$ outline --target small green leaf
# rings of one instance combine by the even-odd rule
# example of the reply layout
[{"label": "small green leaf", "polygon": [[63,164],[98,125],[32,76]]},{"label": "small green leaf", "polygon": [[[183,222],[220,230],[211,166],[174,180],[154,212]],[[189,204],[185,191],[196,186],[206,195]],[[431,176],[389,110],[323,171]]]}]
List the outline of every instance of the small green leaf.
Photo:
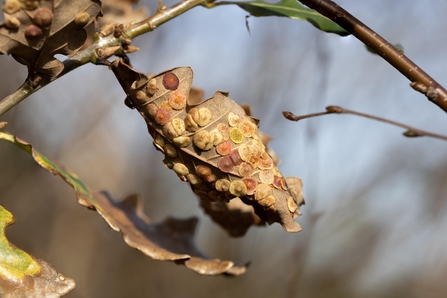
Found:
[{"label": "small green leaf", "polygon": [[312,9],[310,9],[300,4],[295,0],[285,0],[275,3],[269,3],[262,0],[254,0],[256,1],[244,2],[229,2],[225,1],[214,3],[209,3],[205,5],[210,8],[215,6],[231,4],[235,4],[248,12],[255,17],[272,16],[287,17],[293,19],[303,20],[308,22],[320,30],[330,33],[334,33],[343,36],[349,35],[349,33],[334,22]]},{"label": "small green leaf", "polygon": [[29,255],[25,252],[12,246],[7,239],[5,235],[5,230],[6,226],[11,225],[15,221],[12,214],[2,206],[0,206],[0,276],[3,278],[11,278],[24,279],[26,275],[34,275],[39,273],[41,269],[37,262]]},{"label": "small green leaf", "polygon": [[43,260],[35,258],[24,251],[16,247],[9,242],[5,235],[5,228],[15,222],[14,216],[2,206],[0,206],[0,293],[1,297],[61,297],[71,291],[76,286],[73,280],[64,276],[59,273],[49,264]]}]

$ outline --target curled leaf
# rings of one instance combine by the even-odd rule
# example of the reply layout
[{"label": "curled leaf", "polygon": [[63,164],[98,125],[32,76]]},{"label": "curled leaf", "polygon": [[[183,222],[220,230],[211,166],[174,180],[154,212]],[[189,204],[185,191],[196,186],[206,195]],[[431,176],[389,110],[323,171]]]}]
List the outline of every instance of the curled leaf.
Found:
[{"label": "curled leaf", "polygon": [[64,68],[62,63],[53,56],[57,54],[72,55],[85,43],[87,35],[84,27],[93,21],[100,12],[100,0],[52,1],[47,0],[33,1],[7,0],[3,8],[5,20],[0,26],[0,54],[10,54],[19,62],[26,65],[31,71],[43,73],[52,76],[58,75]]},{"label": "curled leaf", "polygon": [[[197,219],[193,218],[185,220],[170,218],[161,223],[151,223],[149,219],[143,212],[141,200],[137,195],[130,196],[121,202],[117,203],[110,198],[106,193],[92,192],[85,183],[74,174],[44,156],[27,143],[10,134],[0,132],[0,139],[8,141],[19,147],[32,155],[35,161],[43,168],[55,175],[59,175],[66,182],[74,188],[79,204],[96,211],[100,214],[113,230],[122,233],[124,239],[129,246],[136,248],[155,260],[172,261],[178,264],[182,264],[199,274],[210,275],[226,274],[231,275],[239,275],[245,273],[247,266],[237,266],[234,262],[208,258],[195,247],[193,240]],[[47,297],[44,295],[36,297]]]},{"label": "curled leaf", "polygon": [[231,261],[222,261],[218,259],[210,259],[202,253],[195,247],[194,240],[195,229],[198,221],[196,217],[188,219],[181,220],[170,217],[160,223],[151,223],[150,219],[144,214],[142,206],[142,201],[140,197],[136,195],[129,196],[120,202],[116,202],[106,193],[94,193],[95,203],[92,207],[100,207],[98,211],[112,228],[117,232],[121,232],[125,241],[128,245],[141,251],[150,257],[156,260],[167,261],[173,261],[179,264],[183,264],[190,269],[200,274],[207,275],[216,275],[220,274],[235,275],[243,274],[246,270],[246,266],[237,266]]},{"label": "curled leaf", "polygon": [[25,252],[10,244],[5,235],[5,228],[15,222],[13,215],[2,206],[0,206],[0,293],[1,297],[60,297],[65,295],[75,288],[75,282],[59,273],[49,264],[43,260],[37,259]]},{"label": "curled leaf", "polygon": [[[185,98],[189,95],[193,77],[192,68],[182,67],[173,69],[152,77],[148,77],[136,71],[119,59],[110,65],[127,95],[127,99],[133,107],[136,107],[147,123],[149,131],[153,138],[155,147],[165,154],[164,162],[168,168],[173,169],[182,181],[189,182],[194,192],[203,200],[214,202],[227,202],[238,197],[246,204],[253,206],[256,213],[262,220],[270,224],[276,222],[281,224],[287,232],[297,232],[302,229],[293,219],[299,215],[299,199],[301,188],[292,190],[274,163],[258,133],[258,121],[247,115],[242,107],[229,98],[227,93],[217,91],[213,97],[195,105],[187,102],[183,109],[169,108],[169,99],[173,92],[181,93]],[[166,144],[175,149],[177,154],[167,154]],[[257,186],[264,190],[268,190],[268,196],[260,196]],[[260,179],[264,177],[272,177],[267,182]],[[231,145],[224,145],[225,149],[219,147],[227,141]],[[298,208],[288,208],[295,203]],[[176,171],[182,165],[183,172]],[[181,137],[184,143],[176,142]]]}]

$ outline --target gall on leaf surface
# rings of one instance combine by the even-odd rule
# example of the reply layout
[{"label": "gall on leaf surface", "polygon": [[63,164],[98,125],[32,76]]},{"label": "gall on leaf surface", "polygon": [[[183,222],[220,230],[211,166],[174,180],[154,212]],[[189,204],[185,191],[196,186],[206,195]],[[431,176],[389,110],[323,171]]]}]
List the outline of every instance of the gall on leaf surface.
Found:
[{"label": "gall on leaf surface", "polygon": [[5,21],[0,24],[0,54],[11,54],[19,62],[25,65],[32,71],[54,76],[58,75],[64,68],[63,63],[54,57],[57,53],[69,56],[75,54],[83,45],[87,37],[84,27],[91,23],[100,13],[101,5],[99,0],[78,0],[74,1],[62,0],[52,1],[48,0],[32,1],[6,0],[3,9]]},{"label": "gall on leaf surface", "polygon": [[226,5],[233,4],[238,6],[248,12],[253,16],[258,17],[272,16],[283,17],[306,21],[308,22],[318,29],[325,32],[337,34],[341,36],[346,36],[350,34],[336,23],[314,10],[302,5],[296,0],[284,0],[274,3],[268,2],[264,0],[256,0],[254,1],[224,1],[209,3],[205,5],[208,7],[212,7],[220,5]]},{"label": "gall on leaf surface", "polygon": [[[132,195],[120,202],[113,201],[110,196],[105,193],[91,191],[87,185],[76,175],[55,162],[49,159],[34,149],[31,145],[8,133],[0,132],[0,139],[12,143],[32,155],[36,163],[46,170],[61,177],[64,181],[74,188],[79,204],[99,213],[112,229],[121,233],[125,241],[128,245],[141,251],[155,260],[170,261],[183,265],[197,273],[205,275],[239,275],[245,273],[247,266],[237,266],[233,261],[213,259],[203,254],[194,245],[194,235],[197,222],[197,217],[184,220],[169,217],[161,223],[153,223],[143,212],[141,200],[138,196]],[[28,297],[52,297],[41,294],[41,296],[25,296]]]},{"label": "gall on leaf surface", "polygon": [[15,222],[13,215],[1,205],[0,208],[0,296],[5,298],[14,297],[60,297],[65,295],[75,288],[75,282],[59,273],[49,264],[43,260],[35,258],[22,250],[9,243],[5,235],[5,228]]},{"label": "gall on leaf surface", "polygon": [[[245,204],[252,206],[261,220],[270,224],[279,222],[287,232],[297,232],[301,230],[300,225],[293,220],[300,215],[299,206],[303,203],[301,191],[301,183],[294,183],[290,186],[278,169],[261,140],[258,130],[258,121],[247,115],[242,107],[228,97],[228,93],[217,91],[213,97],[193,106],[186,100],[182,109],[168,107],[171,96],[188,98],[193,78],[192,68],[180,67],[149,77],[136,71],[119,59],[112,63],[111,67],[127,95],[126,102],[137,108],[147,123],[149,132],[154,139],[154,146],[165,154],[164,164],[177,174],[182,181],[189,182],[194,193],[204,200],[211,202],[228,202],[238,196]],[[231,148],[217,150],[218,146],[227,142]]]}]

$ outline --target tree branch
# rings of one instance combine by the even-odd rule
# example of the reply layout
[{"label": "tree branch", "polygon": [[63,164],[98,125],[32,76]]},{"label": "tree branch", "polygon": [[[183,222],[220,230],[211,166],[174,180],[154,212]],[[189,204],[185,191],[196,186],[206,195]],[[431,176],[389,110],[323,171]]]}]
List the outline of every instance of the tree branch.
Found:
[{"label": "tree branch", "polygon": [[412,82],[410,86],[416,90],[424,94],[431,101],[447,113],[447,91],[438,83],[414,63],[392,45],[379,35],[334,2],[329,0],[299,0],[300,2],[324,15],[336,23],[349,32],[373,50],[380,56],[388,62]]},{"label": "tree branch", "polygon": [[169,8],[160,5],[157,12],[153,15],[145,20],[138,23],[123,32],[122,36],[114,38],[113,34],[109,36],[101,38],[88,47],[80,51],[73,56],[64,60],[64,70],[57,76],[52,78],[37,74],[32,82],[26,82],[16,91],[3,99],[0,103],[0,116],[40,89],[78,67],[88,63],[96,63],[98,57],[97,53],[98,49],[116,46],[121,46],[123,42],[123,38],[132,39],[137,37],[143,34],[154,30],[159,26],[170,20],[199,5],[203,4],[206,0],[184,0]]},{"label": "tree branch", "polygon": [[426,136],[440,139],[447,140],[447,136],[437,134],[418,129],[395,121],[380,117],[343,108],[338,106],[328,106],[324,112],[315,113],[297,116],[290,112],[286,111],[283,112],[284,117],[289,120],[297,122],[297,121],[308,118],[326,115],[331,114],[350,114],[371,119],[397,126],[407,130],[402,134],[407,137],[417,137]]}]

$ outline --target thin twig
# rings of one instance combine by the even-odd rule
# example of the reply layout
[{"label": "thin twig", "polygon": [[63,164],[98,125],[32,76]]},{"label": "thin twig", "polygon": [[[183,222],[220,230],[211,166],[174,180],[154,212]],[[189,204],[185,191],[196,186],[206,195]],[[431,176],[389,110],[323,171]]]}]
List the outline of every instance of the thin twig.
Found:
[{"label": "thin twig", "polygon": [[203,4],[206,0],[184,0],[169,8],[161,7],[155,14],[145,20],[138,23],[123,32],[122,37],[116,37],[112,35],[101,38],[88,47],[80,51],[73,56],[64,61],[64,70],[58,75],[52,78],[46,77],[40,77],[41,80],[36,83],[25,82],[18,90],[6,97],[0,103],[0,116],[40,89],[78,67],[88,63],[96,63],[98,57],[97,52],[98,49],[122,45],[122,38],[133,39],[143,34],[154,30],[159,26],[172,19],[197,6]]},{"label": "thin twig", "polygon": [[419,67],[383,38],[334,2],[329,0],[299,0],[300,2],[317,11],[330,19],[352,34],[388,62],[412,82],[409,86],[422,93],[431,101],[447,113],[447,90],[445,89]]},{"label": "thin twig", "polygon": [[426,136],[435,138],[445,140],[447,141],[447,136],[437,134],[429,132],[413,127],[395,121],[380,117],[347,109],[337,106],[328,106],[324,112],[315,113],[297,116],[290,112],[284,110],[283,114],[285,118],[291,121],[297,121],[308,118],[326,115],[331,114],[350,114],[371,119],[383,122],[406,129],[406,131],[402,134],[407,137],[419,137]]}]

